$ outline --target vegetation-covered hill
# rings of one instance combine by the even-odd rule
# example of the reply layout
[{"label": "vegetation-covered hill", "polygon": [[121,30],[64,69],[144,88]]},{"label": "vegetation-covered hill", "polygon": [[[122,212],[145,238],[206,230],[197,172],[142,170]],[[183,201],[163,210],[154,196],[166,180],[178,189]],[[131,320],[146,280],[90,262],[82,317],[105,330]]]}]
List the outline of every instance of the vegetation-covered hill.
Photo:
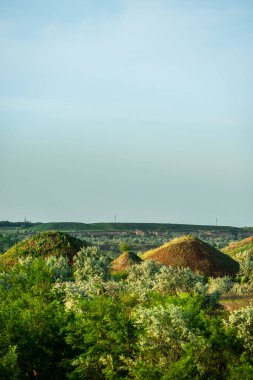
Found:
[{"label": "vegetation-covered hill", "polygon": [[29,229],[33,232],[40,232],[53,230],[56,231],[79,231],[88,230],[90,229],[89,224],[73,222],[52,222],[48,223],[41,223],[37,225],[32,227]]},{"label": "vegetation-covered hill", "polygon": [[133,265],[140,264],[143,260],[133,252],[123,252],[122,254],[111,263],[112,270],[115,272],[117,272],[128,271]]},{"label": "vegetation-covered hill", "polygon": [[206,276],[221,277],[226,275],[233,276],[239,271],[239,264],[227,255],[219,251],[210,245],[191,235],[187,235],[173,240],[155,249],[145,252],[142,256],[142,260],[153,260],[166,266],[179,267],[188,267],[196,273],[202,274]]},{"label": "vegetation-covered hill", "polygon": [[84,242],[63,232],[52,231],[48,231],[37,234],[23,241],[16,244],[10,249],[6,252],[0,256],[0,264],[8,265],[12,265],[16,263],[18,258],[22,258],[31,255],[35,257],[42,256],[46,257],[51,255],[56,257],[63,256],[67,256],[71,263],[73,256],[83,247],[88,245]]},{"label": "vegetation-covered hill", "polygon": [[166,223],[92,223],[88,224],[84,223],[66,222],[54,222],[50,223],[41,223],[35,226],[30,227],[32,231],[36,232],[52,230],[71,231],[84,231],[82,230],[91,231],[133,231],[137,230],[146,231],[158,231],[162,232],[167,231],[181,231],[190,232],[198,230],[199,231],[224,231],[239,232],[240,228],[233,227],[227,226],[219,226],[197,225],[176,224]]},{"label": "vegetation-covered hill", "polygon": [[253,236],[249,237],[240,241],[232,242],[226,247],[223,250],[224,253],[231,255],[234,259],[239,260],[244,259],[246,255],[251,256],[249,257],[253,258]]}]

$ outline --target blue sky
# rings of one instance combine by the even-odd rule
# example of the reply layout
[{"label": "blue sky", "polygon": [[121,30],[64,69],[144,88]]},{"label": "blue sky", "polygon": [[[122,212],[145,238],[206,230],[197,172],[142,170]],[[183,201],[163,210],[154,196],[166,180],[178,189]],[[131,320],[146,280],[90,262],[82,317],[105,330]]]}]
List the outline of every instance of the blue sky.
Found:
[{"label": "blue sky", "polygon": [[253,225],[253,145],[253,73],[252,69],[253,53],[253,4],[249,1],[167,1],[163,0],[67,1],[0,1],[0,172],[2,181],[0,192],[1,219],[22,220],[25,216],[34,221],[112,221],[116,213],[119,221],[164,222],[214,224],[216,217],[222,225]]}]

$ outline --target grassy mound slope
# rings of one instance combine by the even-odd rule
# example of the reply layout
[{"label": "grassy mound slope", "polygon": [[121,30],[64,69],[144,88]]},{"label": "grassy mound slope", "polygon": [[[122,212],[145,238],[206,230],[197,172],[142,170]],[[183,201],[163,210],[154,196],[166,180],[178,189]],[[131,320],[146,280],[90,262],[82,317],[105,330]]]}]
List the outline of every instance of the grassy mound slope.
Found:
[{"label": "grassy mound slope", "polygon": [[17,262],[18,258],[25,257],[29,255],[36,256],[41,256],[41,255],[46,257],[52,255],[57,257],[62,256],[67,256],[72,263],[73,256],[84,246],[88,244],[84,242],[63,232],[49,231],[37,234],[23,241],[16,244],[6,252],[0,256],[0,264],[9,265],[13,265]]},{"label": "grassy mound slope", "polygon": [[232,242],[226,247],[222,250],[224,253],[228,254],[234,258],[235,259],[240,261],[241,260],[246,258],[244,257],[249,255],[253,260],[253,236],[247,238],[240,241]]},{"label": "grassy mound slope", "polygon": [[114,272],[118,272],[127,271],[134,265],[139,264],[142,262],[142,259],[134,253],[132,252],[124,252],[116,259],[111,263],[111,267]]},{"label": "grassy mound slope", "polygon": [[234,276],[239,269],[239,264],[227,255],[219,251],[213,247],[197,238],[190,235],[187,235],[173,240],[155,249],[148,251],[142,255],[142,260],[152,260],[165,265],[175,267],[188,267],[196,273],[202,274],[206,276],[219,277],[226,275]]}]

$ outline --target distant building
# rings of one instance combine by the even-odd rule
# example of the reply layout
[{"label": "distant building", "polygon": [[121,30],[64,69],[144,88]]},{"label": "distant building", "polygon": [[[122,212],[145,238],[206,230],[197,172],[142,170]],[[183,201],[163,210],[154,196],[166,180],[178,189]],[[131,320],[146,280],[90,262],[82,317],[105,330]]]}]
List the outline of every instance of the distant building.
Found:
[{"label": "distant building", "polygon": [[145,232],[141,230],[137,229],[136,228],[135,233],[137,236],[141,236],[145,235]]}]

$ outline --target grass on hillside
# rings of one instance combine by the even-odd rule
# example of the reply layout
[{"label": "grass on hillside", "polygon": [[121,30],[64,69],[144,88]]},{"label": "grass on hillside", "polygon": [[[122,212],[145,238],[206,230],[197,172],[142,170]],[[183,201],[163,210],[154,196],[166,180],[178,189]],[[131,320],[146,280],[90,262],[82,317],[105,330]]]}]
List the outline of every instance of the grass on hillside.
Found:
[{"label": "grass on hillside", "polygon": [[232,242],[226,247],[223,250],[223,252],[228,254],[237,259],[237,260],[245,257],[245,254],[250,254],[248,255],[253,256],[253,236],[249,237],[240,241]]},{"label": "grass on hillside", "polygon": [[117,272],[128,271],[133,265],[140,264],[143,260],[133,252],[125,252],[123,253],[111,263],[111,265],[113,272]]},{"label": "grass on hillside", "polygon": [[0,256],[0,263],[6,265],[13,265],[17,262],[18,258],[25,257],[29,255],[36,256],[48,256],[52,255],[57,257],[62,256],[67,256],[72,263],[73,256],[84,246],[88,244],[68,234],[61,232],[53,231],[49,231],[40,233],[28,238],[23,241],[16,244],[6,252]]},{"label": "grass on hillside", "polygon": [[239,264],[229,256],[224,254],[208,244],[193,236],[187,235],[175,239],[157,248],[148,251],[142,255],[142,259],[147,260],[151,259],[155,261],[160,262],[164,265],[182,267],[189,267],[195,272],[203,274],[207,276],[219,277],[220,276],[228,275],[232,276],[236,274],[239,269]]}]

